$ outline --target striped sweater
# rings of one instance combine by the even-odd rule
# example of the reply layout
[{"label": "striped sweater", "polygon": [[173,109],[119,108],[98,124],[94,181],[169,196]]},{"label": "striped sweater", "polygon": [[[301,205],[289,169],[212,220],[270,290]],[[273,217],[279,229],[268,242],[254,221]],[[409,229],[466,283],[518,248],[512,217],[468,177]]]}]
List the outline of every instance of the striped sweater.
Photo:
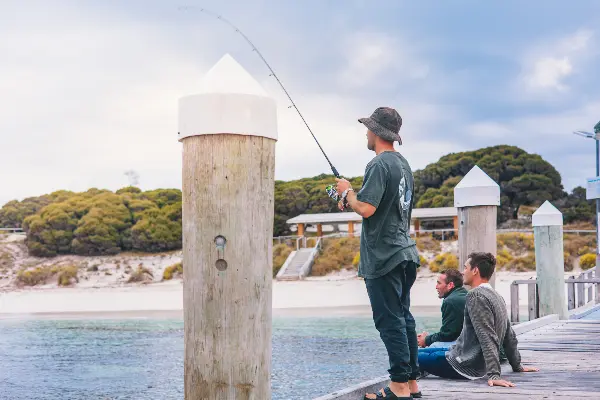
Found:
[{"label": "striped sweater", "polygon": [[520,354],[517,347],[518,341],[508,317],[506,305],[503,298],[487,283],[472,290],[467,294],[463,329],[455,345],[447,352],[446,357],[450,365],[460,374],[470,379],[482,378],[487,375],[487,379],[494,380],[500,379],[501,369],[500,365],[499,348],[503,346],[508,360],[512,367],[513,371],[518,372],[522,370]]}]

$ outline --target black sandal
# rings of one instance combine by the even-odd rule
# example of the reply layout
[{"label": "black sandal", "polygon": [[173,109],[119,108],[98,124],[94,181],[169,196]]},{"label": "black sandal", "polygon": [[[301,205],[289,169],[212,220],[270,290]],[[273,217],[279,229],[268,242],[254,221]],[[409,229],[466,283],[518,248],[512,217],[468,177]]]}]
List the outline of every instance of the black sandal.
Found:
[{"label": "black sandal", "polygon": [[[375,394],[377,399],[399,400],[411,400],[413,399],[412,394],[408,397],[399,397],[394,394],[389,387],[390,386],[386,386],[383,390],[385,394],[385,396],[383,396],[378,390]],[[364,400],[374,400],[376,399],[371,399],[365,395],[363,399]]]},{"label": "black sandal", "polygon": [[420,390],[419,392],[413,393],[411,393],[411,395],[413,399],[422,398],[422,394]]}]

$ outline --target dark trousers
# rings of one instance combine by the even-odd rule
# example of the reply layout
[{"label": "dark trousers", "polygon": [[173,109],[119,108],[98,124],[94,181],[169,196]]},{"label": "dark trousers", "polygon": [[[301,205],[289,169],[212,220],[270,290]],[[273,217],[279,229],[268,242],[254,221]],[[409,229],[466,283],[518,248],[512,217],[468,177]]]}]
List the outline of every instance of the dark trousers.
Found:
[{"label": "dark trousers", "polygon": [[415,379],[419,376],[418,355],[418,348],[415,321],[410,311],[410,290],[416,280],[417,264],[410,262],[404,262],[382,277],[371,279],[365,279],[366,288],[369,296],[375,325],[387,350],[390,366],[389,372],[391,381],[402,383]]},{"label": "dark trousers", "polygon": [[445,348],[424,348],[419,350],[418,362],[420,367],[423,372],[443,378],[450,379],[467,379],[454,370],[454,369],[448,362],[446,358],[446,354],[449,349]]}]

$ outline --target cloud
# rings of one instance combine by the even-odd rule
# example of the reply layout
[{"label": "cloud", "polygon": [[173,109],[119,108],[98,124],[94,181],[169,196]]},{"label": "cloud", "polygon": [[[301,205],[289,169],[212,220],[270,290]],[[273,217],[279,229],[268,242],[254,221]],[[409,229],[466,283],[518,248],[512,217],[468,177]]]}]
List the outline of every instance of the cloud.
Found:
[{"label": "cloud", "polygon": [[593,35],[591,30],[582,29],[570,35],[553,42],[544,44],[535,49],[531,50],[524,62],[524,72],[522,80],[528,90],[532,92],[563,92],[569,89],[568,85],[565,81],[572,75],[578,72],[577,63],[583,62],[586,57],[586,51],[590,45]]},{"label": "cloud", "polygon": [[476,142],[475,147],[490,140],[500,142],[518,146],[531,153],[539,154],[547,161],[554,165],[561,174],[565,189],[570,190],[576,186],[584,186],[586,178],[595,175],[594,141],[575,136],[571,133],[576,130],[584,130],[591,131],[593,126],[600,117],[598,113],[600,109],[600,99],[582,106],[554,112],[545,111],[529,114],[504,121],[481,121],[469,124],[465,129]]},{"label": "cloud", "polygon": [[[417,51],[399,36],[392,36],[383,32],[367,31],[358,31],[347,35],[341,47],[341,52],[345,62],[338,75],[340,84],[345,86],[358,87],[389,85],[391,79],[395,82],[404,79],[423,79],[429,75],[429,66],[419,58]],[[377,78],[381,78],[378,84]]]}]

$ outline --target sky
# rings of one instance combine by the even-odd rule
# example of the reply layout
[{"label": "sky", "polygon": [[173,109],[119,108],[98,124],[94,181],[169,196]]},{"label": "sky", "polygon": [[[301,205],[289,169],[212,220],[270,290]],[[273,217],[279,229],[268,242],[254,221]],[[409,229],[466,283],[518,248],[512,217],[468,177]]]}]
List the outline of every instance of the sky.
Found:
[{"label": "sky", "polygon": [[115,190],[133,182],[126,171],[135,170],[140,189],[181,188],[181,144],[177,139],[178,98],[197,92],[203,75],[226,53],[235,58],[277,102],[279,138],[276,149],[276,179],[288,180],[331,172],[328,165],[303,123],[264,64],[244,39],[225,23],[199,11],[200,6],[220,14],[240,28],[254,42],[283,83],[337,169],[346,177],[360,176],[374,154],[366,148],[366,129],[356,121],[380,106],[395,107],[403,118],[401,151],[416,171],[447,154],[501,144],[514,145],[543,157],[559,170],[566,190],[585,185],[586,178],[595,175],[595,141],[572,135],[573,130],[591,131],[600,118],[600,2],[592,0],[565,1],[470,1],[334,0],[172,1],[144,0],[66,1],[0,0],[0,203],[59,190],[83,191],[92,187]]}]

